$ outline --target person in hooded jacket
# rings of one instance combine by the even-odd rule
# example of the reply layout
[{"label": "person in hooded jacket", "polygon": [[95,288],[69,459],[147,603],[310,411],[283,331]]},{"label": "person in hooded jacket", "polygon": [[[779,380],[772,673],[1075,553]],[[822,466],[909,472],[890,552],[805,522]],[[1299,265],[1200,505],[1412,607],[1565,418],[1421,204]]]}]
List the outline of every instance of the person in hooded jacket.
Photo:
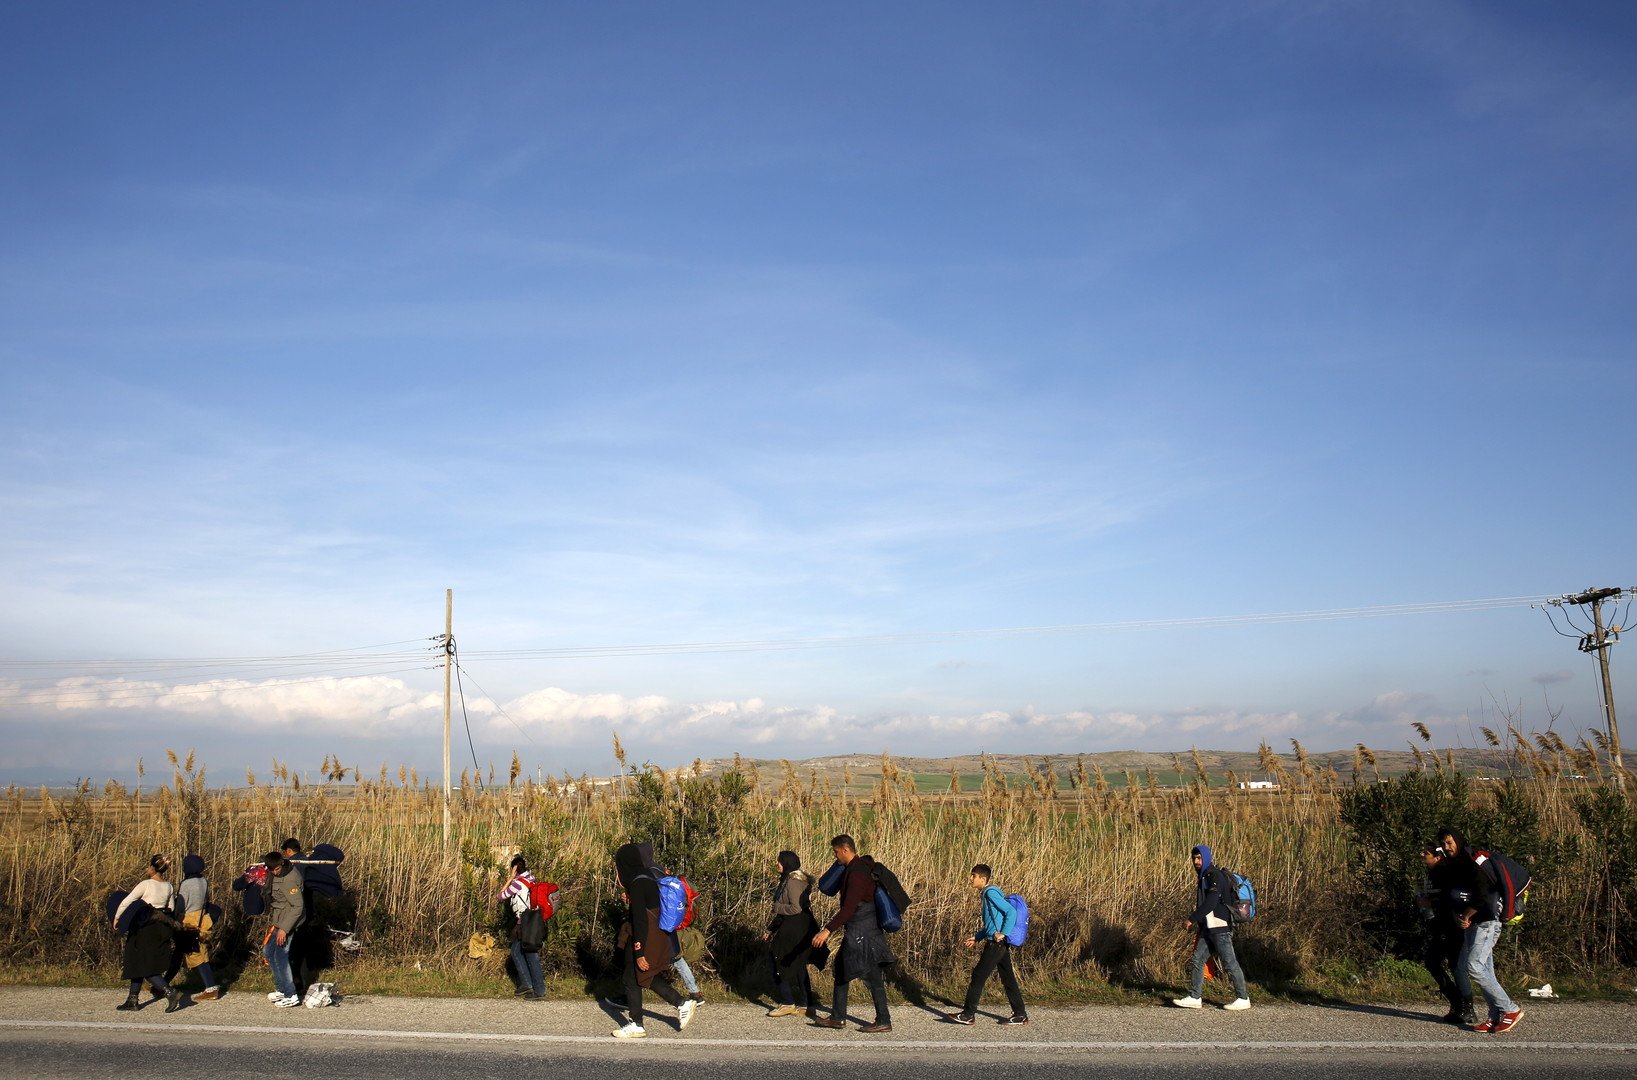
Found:
[{"label": "person in hooded jacket", "polygon": [[768,944],[780,1002],[766,1014],[771,1017],[793,1016],[805,1012],[811,1019],[818,1017],[812,1002],[810,981],[807,970],[812,938],[818,933],[818,924],[812,913],[810,896],[813,884],[809,875],[802,871],[800,858],[794,851],[780,851],[776,860],[782,874],[773,894],[772,916],[762,939]]},{"label": "person in hooded jacket", "polygon": [[1452,866],[1450,880],[1450,904],[1455,924],[1462,936],[1462,946],[1455,970],[1456,983],[1463,997],[1472,998],[1472,984],[1476,983],[1488,1001],[1487,1020],[1472,1025],[1472,1030],[1485,1033],[1510,1031],[1522,1019],[1523,1011],[1507,994],[1495,974],[1493,952],[1503,927],[1498,915],[1498,903],[1489,873],[1477,862],[1463,832],[1446,826],[1438,832],[1438,840]]},{"label": "person in hooded jacket", "polygon": [[221,996],[209,958],[209,944],[214,924],[210,910],[210,891],[203,858],[197,854],[187,854],[182,861],[184,879],[176,891],[182,902],[181,928],[174,936],[173,956],[165,975],[167,982],[173,981],[185,962],[189,970],[198,972],[205,988],[191,997],[195,1001],[215,1001]]},{"label": "person in hooded jacket", "polygon": [[115,908],[112,925],[118,931],[124,918],[126,928],[122,959],[122,975],[129,983],[128,998],[116,1007],[119,1011],[134,1011],[140,1008],[140,997],[143,981],[148,982],[156,998],[166,998],[166,1013],[174,1012],[182,1007],[182,993],[169,985],[164,972],[173,952],[172,938],[177,922],[172,914],[173,888],[166,878],[171,866],[169,857],[156,853],[149,860],[144,879],[132,888]]},{"label": "person in hooded jacket", "polygon": [[870,990],[875,1010],[875,1021],[857,1028],[861,1033],[884,1033],[892,1030],[882,967],[897,962],[879,925],[875,904],[874,860],[870,856],[857,854],[855,841],[850,835],[842,834],[832,838],[832,849],[836,858],[845,868],[840,891],[838,912],[811,941],[812,948],[823,948],[836,930],[845,930],[842,946],[834,961],[834,994],[830,1017],[812,1021],[815,1026],[830,1029],[843,1029],[847,1015],[849,983],[853,978],[863,978]]},{"label": "person in hooded jacket", "polygon": [[1456,925],[1456,913],[1452,907],[1451,893],[1456,867],[1441,845],[1434,843],[1421,851],[1425,872],[1423,886],[1416,898],[1421,913],[1425,935],[1423,963],[1449,1004],[1449,1012],[1442,1018],[1445,1023],[1471,1025],[1477,1022],[1470,998],[1460,988],[1457,974],[1460,969],[1460,955],[1464,942],[1464,934]]},{"label": "person in hooded jacket", "polygon": [[652,845],[647,843],[628,843],[617,849],[614,860],[617,880],[627,899],[630,916],[620,935],[624,956],[624,975],[628,1022],[612,1033],[614,1037],[624,1039],[645,1037],[642,990],[650,988],[663,1000],[677,1008],[679,1028],[685,1028],[692,1018],[696,1003],[684,998],[662,974],[671,967],[673,951],[670,935],[659,927],[660,897]]},{"label": "person in hooded jacket", "polygon": [[1237,997],[1222,1008],[1235,1011],[1251,1008],[1245,979],[1234,950],[1232,935],[1232,917],[1229,905],[1236,892],[1220,868],[1214,865],[1211,849],[1203,844],[1192,848],[1191,858],[1196,874],[1196,899],[1194,912],[1184,921],[1184,927],[1197,933],[1195,948],[1189,965],[1190,995],[1171,1001],[1176,1007],[1197,1009],[1202,1007],[1205,973],[1208,960],[1214,956],[1219,970],[1225,970],[1232,982]]}]

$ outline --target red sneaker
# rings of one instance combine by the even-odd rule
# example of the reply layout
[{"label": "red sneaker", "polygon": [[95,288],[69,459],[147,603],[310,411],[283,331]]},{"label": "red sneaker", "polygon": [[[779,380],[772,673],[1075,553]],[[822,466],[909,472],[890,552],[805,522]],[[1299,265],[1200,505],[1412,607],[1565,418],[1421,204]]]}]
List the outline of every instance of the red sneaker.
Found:
[{"label": "red sneaker", "polygon": [[1496,1030],[1497,1021],[1493,1019],[1485,1019],[1485,1020],[1472,1026],[1471,1031],[1482,1033],[1490,1033]]},{"label": "red sneaker", "polygon": [[1509,1031],[1520,1022],[1524,1014],[1523,1009],[1519,1008],[1511,1012],[1502,1014],[1500,1018],[1494,1022],[1493,1031],[1497,1033]]}]

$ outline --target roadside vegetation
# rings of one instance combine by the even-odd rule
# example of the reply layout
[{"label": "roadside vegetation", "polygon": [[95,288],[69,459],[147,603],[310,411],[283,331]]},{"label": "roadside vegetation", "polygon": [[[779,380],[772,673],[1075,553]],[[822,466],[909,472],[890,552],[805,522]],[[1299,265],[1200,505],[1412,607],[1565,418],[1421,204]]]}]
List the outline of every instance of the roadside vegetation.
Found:
[{"label": "roadside vegetation", "polygon": [[[1028,897],[1035,916],[1018,971],[1034,1001],[1146,1001],[1181,988],[1188,940],[1179,925],[1193,895],[1189,848],[1209,843],[1221,862],[1256,882],[1261,914],[1237,935],[1238,951],[1255,991],[1305,999],[1432,1000],[1432,984],[1420,968],[1414,894],[1422,873],[1415,852],[1444,823],[1523,861],[1536,873],[1526,920],[1504,936],[1497,963],[1509,987],[1552,982],[1560,994],[1629,993],[1637,960],[1637,809],[1600,744],[1508,729],[1483,735],[1507,760],[1497,778],[1476,782],[1453,751],[1416,748],[1416,767],[1404,775],[1378,776],[1373,751],[1359,745],[1347,774],[1316,765],[1298,742],[1283,756],[1264,745],[1258,770],[1278,787],[1250,792],[1210,774],[1197,756],[1180,755],[1167,784],[1153,774],[1106,775],[1083,760],[1067,771],[1050,761],[1011,775],[986,762],[976,781],[952,773],[940,787],[882,757],[871,790],[789,765],[772,779],[751,768],[666,770],[630,764],[615,741],[624,774],[611,783],[569,777],[526,779],[515,756],[506,781],[463,776],[450,805],[450,843],[444,847],[442,791],[408,768],[368,775],[327,758],[320,783],[304,783],[283,763],[234,787],[211,786],[193,756],[168,753],[169,778],[133,787],[85,782],[67,795],[9,789],[0,808],[0,980],[116,983],[119,945],[102,920],[103,897],[131,885],[151,852],[201,853],[227,922],[217,948],[227,975],[256,966],[253,934],[228,883],[286,835],[341,846],[360,950],[342,953],[337,976],[351,992],[508,994],[500,954],[473,947],[473,934],[505,938],[495,897],[513,852],[563,887],[543,958],[555,994],[607,991],[614,983],[613,941],[619,909],[609,856],[624,839],[653,839],[662,862],[694,883],[711,958],[697,967],[738,995],[766,995],[768,978],[760,944],[779,849],[795,849],[815,875],[829,865],[828,838],[844,831],[896,871],[916,899],[893,945],[901,960],[895,986],[906,999],[940,1002],[962,987],[972,959],[959,945],[976,916],[965,873],[975,861],[991,862],[1001,885]],[[821,921],[834,903],[814,894]]]}]

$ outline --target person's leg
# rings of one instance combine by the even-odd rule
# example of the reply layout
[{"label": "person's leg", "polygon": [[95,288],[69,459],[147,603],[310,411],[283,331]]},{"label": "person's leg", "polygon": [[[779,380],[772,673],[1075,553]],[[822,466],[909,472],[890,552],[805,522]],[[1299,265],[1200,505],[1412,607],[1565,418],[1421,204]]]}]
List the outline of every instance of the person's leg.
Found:
[{"label": "person's leg", "polygon": [[628,945],[625,951],[625,986],[629,1018],[629,1022],[639,1028],[643,1026],[643,998],[642,989],[637,980],[637,970],[635,966],[635,956],[633,951]]},{"label": "person's leg", "polygon": [[966,1016],[973,1016],[978,1009],[984,987],[997,966],[1001,961],[1005,947],[993,941],[984,942],[978,960],[972,972],[961,1012]]},{"label": "person's leg", "polygon": [[688,993],[695,996],[700,992],[697,983],[685,959],[678,951],[672,962],[673,970],[677,973]]},{"label": "person's leg", "polygon": [[285,997],[297,996],[289,959],[288,938],[284,945],[277,944],[276,937],[270,937],[264,947],[264,956],[267,960],[276,989]]},{"label": "person's leg", "polygon": [[816,1004],[813,995],[811,981],[805,956],[796,961],[796,981],[792,986],[792,990],[799,994],[800,1001],[794,1002],[801,1007],[810,1015],[814,1014]]},{"label": "person's leg", "polygon": [[674,1007],[679,1006],[684,1000],[682,993],[678,991],[666,975],[662,974],[656,976],[650,987],[656,995],[668,1004]]},{"label": "person's leg", "polygon": [[1003,944],[998,946],[1002,954],[997,971],[1007,997],[1012,1016],[1027,1016],[1027,1011],[1022,996],[1020,986],[1014,971],[1012,956],[1013,947]]},{"label": "person's leg", "polygon": [[1474,994],[1468,969],[1476,927],[1475,925],[1467,928],[1462,933],[1460,949],[1457,953],[1456,965],[1453,973],[1458,992],[1463,999],[1470,1000]]},{"label": "person's leg", "polygon": [[523,955],[526,973],[530,981],[534,993],[540,997],[544,997],[545,991],[542,965],[539,951],[525,951]]},{"label": "person's leg", "polygon": [[1190,981],[1190,997],[1197,999],[1202,997],[1204,985],[1204,973],[1210,950],[1208,934],[1200,932],[1188,969]]},{"label": "person's leg", "polygon": [[1440,992],[1451,1004],[1452,1008],[1456,1007],[1458,1002],[1458,992],[1447,962],[1447,943],[1442,935],[1435,933],[1429,933],[1423,952],[1423,965],[1433,978]]},{"label": "person's leg", "polygon": [[850,977],[847,973],[838,953],[833,961],[834,965],[834,987],[830,1020],[846,1021],[847,1015]]},{"label": "person's leg", "polygon": [[1226,971],[1232,983],[1237,1000],[1249,1000],[1244,974],[1237,960],[1232,939],[1232,931],[1228,927],[1211,931],[1208,935],[1211,951],[1215,953],[1220,964]]},{"label": "person's leg", "polygon": [[863,978],[870,990],[875,1011],[875,1025],[889,1025],[891,1021],[884,976],[879,964],[867,964]]},{"label": "person's leg", "polygon": [[1493,952],[1503,925],[1496,919],[1475,926],[1468,955],[1467,972],[1469,979],[1480,987],[1489,1004],[1491,1019],[1501,1014],[1516,1011],[1517,1006],[1502,987],[1496,975],[1493,964]]}]

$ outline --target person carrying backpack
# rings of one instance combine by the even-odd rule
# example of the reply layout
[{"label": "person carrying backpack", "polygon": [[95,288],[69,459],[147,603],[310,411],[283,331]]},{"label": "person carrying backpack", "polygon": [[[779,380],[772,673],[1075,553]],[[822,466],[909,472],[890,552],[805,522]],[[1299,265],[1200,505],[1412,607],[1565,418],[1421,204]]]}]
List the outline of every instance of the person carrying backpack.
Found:
[{"label": "person carrying backpack", "polygon": [[1189,968],[1191,991],[1188,997],[1172,999],[1172,1004],[1181,1008],[1198,1009],[1202,1007],[1205,971],[1208,960],[1214,957],[1220,970],[1225,970],[1232,982],[1236,995],[1233,1001],[1223,1006],[1224,1010],[1237,1011],[1250,1008],[1245,979],[1234,950],[1232,936],[1233,916],[1231,906],[1237,895],[1237,891],[1222,869],[1214,866],[1211,849],[1203,844],[1192,848],[1191,858],[1196,874],[1196,898],[1194,911],[1184,922],[1184,928],[1195,931],[1197,936]]},{"label": "person carrying backpack", "polygon": [[1472,984],[1476,982],[1488,1002],[1488,1016],[1484,1021],[1472,1025],[1472,1030],[1485,1033],[1501,1033],[1513,1029],[1523,1016],[1523,1010],[1509,997],[1496,976],[1492,955],[1504,925],[1498,917],[1494,885],[1485,869],[1476,862],[1464,835],[1457,829],[1446,827],[1439,831],[1438,840],[1452,866],[1449,891],[1454,924],[1462,935],[1462,947],[1455,971],[1456,984],[1464,997],[1472,997]]},{"label": "person carrying backpack", "polygon": [[620,933],[624,955],[626,1000],[629,1015],[627,1023],[612,1033],[615,1038],[628,1039],[645,1037],[642,990],[650,987],[665,1001],[677,1008],[679,1029],[685,1028],[692,1018],[696,1003],[683,997],[661,974],[671,968],[673,948],[669,934],[660,928],[659,915],[660,901],[658,883],[652,871],[654,864],[652,845],[647,843],[628,843],[617,849],[614,860],[617,878],[629,905],[629,921]]},{"label": "person carrying backpack", "polygon": [[1000,1023],[1009,1026],[1022,1026],[1029,1021],[1011,959],[1011,950],[1015,948],[1010,939],[1017,933],[1018,913],[1001,889],[991,883],[992,872],[989,865],[980,863],[973,867],[969,879],[970,887],[979,891],[981,899],[981,926],[963,942],[967,948],[983,946],[979,960],[973,971],[962,1010],[947,1017],[953,1023],[968,1026],[974,1023],[984,987],[991,974],[997,971],[1008,1000],[1010,1015]]},{"label": "person carrying backpack", "polygon": [[834,961],[834,992],[831,1016],[813,1020],[814,1026],[836,1030],[844,1028],[847,1012],[849,982],[855,978],[863,978],[869,988],[875,1008],[875,1021],[857,1028],[861,1033],[884,1033],[892,1030],[882,966],[897,963],[878,922],[875,901],[874,861],[870,856],[857,854],[855,841],[850,835],[842,834],[832,838],[832,851],[844,870],[839,896],[839,911],[812,940],[812,948],[823,948],[834,931],[845,929],[843,944]]},{"label": "person carrying backpack", "polygon": [[221,912],[211,901],[209,884],[205,877],[205,862],[199,854],[187,854],[182,861],[184,879],[176,892],[182,903],[181,927],[174,936],[175,947],[173,957],[165,975],[167,982],[174,980],[184,964],[191,970],[198,971],[204,987],[201,992],[192,996],[193,1001],[213,1001],[221,996],[209,958],[209,945],[216,918]]},{"label": "person carrying backpack", "polygon": [[523,938],[525,919],[532,908],[531,887],[535,880],[528,868],[526,858],[519,853],[510,860],[511,878],[499,893],[499,899],[506,904],[511,915],[510,950],[512,965],[517,977],[516,994],[531,1000],[544,1000],[546,997],[538,943],[532,949]]},{"label": "person carrying backpack", "polygon": [[289,953],[297,995],[304,995],[308,986],[317,981],[322,972],[334,967],[334,952],[331,929],[341,908],[344,890],[338,868],[345,855],[332,845],[318,844],[309,852],[305,852],[299,840],[291,836],[281,843],[281,853],[288,864],[300,873],[303,885],[304,922],[291,941]]}]

